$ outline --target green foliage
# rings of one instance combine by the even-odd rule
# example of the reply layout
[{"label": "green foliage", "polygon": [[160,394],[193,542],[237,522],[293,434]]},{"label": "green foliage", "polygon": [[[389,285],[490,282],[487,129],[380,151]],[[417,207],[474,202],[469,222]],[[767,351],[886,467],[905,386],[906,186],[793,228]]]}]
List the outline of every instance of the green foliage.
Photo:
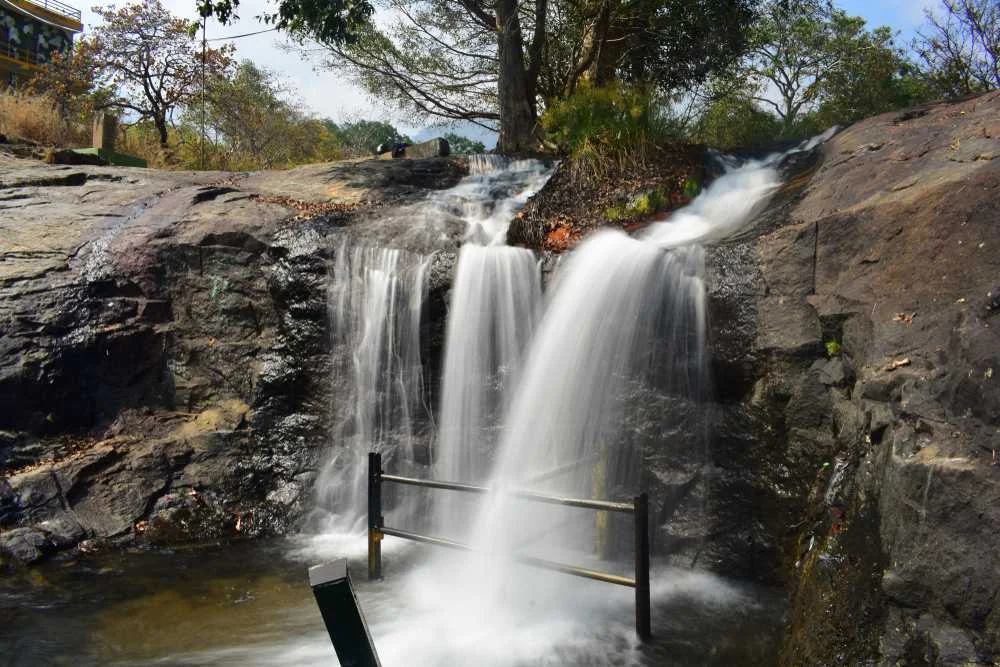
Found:
[{"label": "green foliage", "polygon": [[618,54],[616,61],[620,77],[626,82],[657,86],[668,91],[682,90],[705,80],[711,73],[731,66],[746,51],[749,29],[755,16],[755,0],[629,0],[622,3],[613,17],[618,38],[603,45],[601,53]]},{"label": "green foliage", "polygon": [[574,94],[569,98],[553,101],[542,116],[542,124],[552,142],[563,152],[570,153],[585,148],[588,144],[604,146],[618,145],[623,146],[643,142],[656,132],[654,118],[655,114],[650,96],[643,89],[620,85],[597,87],[585,84],[578,87]]},{"label": "green foliage", "polygon": [[701,191],[701,185],[696,179],[688,178],[683,181],[681,192],[686,199],[695,199]]},{"label": "green foliage", "polygon": [[305,113],[291,97],[291,93],[274,73],[243,60],[232,77],[210,77],[205,103],[190,107],[168,131],[168,150],[160,147],[156,127],[149,121],[139,122],[126,129],[120,143],[121,151],[144,158],[153,166],[169,168],[237,170],[280,169],[301,164],[334,160],[342,157],[339,144],[324,122]]},{"label": "green foliage", "polygon": [[761,109],[754,104],[752,96],[746,90],[736,90],[721,96],[709,105],[696,124],[693,138],[697,141],[721,149],[750,146],[770,142],[780,137],[783,130],[782,123],[776,116]]},{"label": "green foliage", "polygon": [[801,136],[803,128],[795,128],[804,115],[815,114],[813,121],[823,128],[852,121],[920,101],[921,92],[911,79],[915,68],[908,61],[905,51],[894,43],[894,32],[885,26],[869,30],[863,18],[850,16],[827,0],[768,0],[753,33],[751,51],[735,76],[751,85],[755,89],[754,100],[764,108],[777,114],[783,125],[782,136],[787,139]]},{"label": "green foliage", "polygon": [[[301,41],[313,39],[328,50],[326,62],[375,97],[413,113],[476,123],[499,131],[498,146],[503,150],[535,150],[542,144],[536,116],[544,100],[556,100],[570,94],[583,79],[601,85],[618,80],[677,93],[737,59],[746,46],[747,28],[754,15],[755,0],[564,0],[460,0],[392,0],[379,6],[392,13],[392,21],[373,21],[373,0],[274,0],[275,9],[264,19]],[[225,23],[233,16],[240,0],[196,0],[201,16],[215,16]]]},{"label": "green foliage", "polygon": [[[203,154],[206,168],[237,170],[283,168],[299,164],[337,159],[342,155],[336,138],[323,122],[307,115],[293,99],[291,92],[274,72],[257,66],[245,59],[232,76],[211,78],[204,108],[200,104],[190,109],[182,118],[178,156],[182,164],[190,167],[201,166]],[[207,131],[206,142],[202,145],[201,128],[203,121]]]},{"label": "green foliage", "polygon": [[674,119],[657,105],[653,96],[641,88],[619,83],[610,86],[598,87],[583,83],[570,97],[552,102],[543,115],[541,121],[549,139],[559,151],[573,156],[576,176],[582,178],[599,178],[610,170],[626,168],[636,169],[656,157],[657,149],[678,137]]},{"label": "green foliage", "polygon": [[842,346],[840,342],[836,340],[830,340],[825,343],[825,345],[828,356],[832,357],[841,355],[842,350]]},{"label": "green foliage", "polygon": [[449,144],[449,148],[452,155],[464,155],[481,154],[486,152],[485,144],[454,133],[447,133],[442,136]]},{"label": "green foliage", "polygon": [[836,55],[837,61],[821,77],[817,113],[819,124],[825,127],[851,122],[887,111],[913,105],[929,99],[929,91],[923,81],[916,76],[916,68],[908,61],[904,50],[896,45],[892,30],[885,26],[867,31],[864,19],[836,11],[829,18],[832,25],[832,38],[827,48]]},{"label": "green foliage", "polygon": [[895,42],[894,32],[885,26],[869,30],[863,18],[850,16],[827,0],[767,0],[751,33],[751,48],[739,65],[711,80],[704,97],[708,100],[694,127],[693,139],[722,149],[764,144],[777,140],[797,140],[820,133],[831,126],[849,123],[869,116],[927,101],[931,90],[903,50]]},{"label": "green foliage", "polygon": [[[338,44],[352,43],[358,39],[359,32],[368,26],[374,11],[373,5],[366,0],[280,0],[276,11],[261,16],[264,21],[301,38],[307,35],[323,43]],[[196,4],[200,17],[215,17],[224,25],[237,17],[240,0],[197,0]]]}]

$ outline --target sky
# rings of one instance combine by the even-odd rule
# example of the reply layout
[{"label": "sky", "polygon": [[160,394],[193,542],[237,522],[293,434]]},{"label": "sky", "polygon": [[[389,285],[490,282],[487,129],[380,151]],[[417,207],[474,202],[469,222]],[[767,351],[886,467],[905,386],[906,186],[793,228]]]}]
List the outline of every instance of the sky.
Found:
[{"label": "sky", "polygon": [[[269,32],[234,40],[237,58],[247,58],[278,73],[289,87],[296,91],[305,107],[314,114],[338,121],[362,118],[389,121],[411,136],[428,134],[420,129],[428,124],[397,110],[386,108],[336,72],[322,69],[320,62],[302,56],[299,51],[283,48],[287,43],[278,32]],[[902,43],[908,42],[916,28],[923,22],[923,8],[940,6],[940,0],[837,0],[836,4],[849,13],[864,17],[871,27],[887,25],[899,31]],[[268,28],[255,18],[274,5],[266,0],[242,0],[239,10],[240,19],[227,27],[210,20],[206,36],[211,39],[259,31]],[[163,4],[174,14],[185,18],[196,19],[195,0],[162,0]],[[99,22],[99,18],[88,8],[81,7],[86,31]],[[478,132],[459,127],[455,131],[482,139]],[[89,0],[68,0],[82,5]],[[118,0],[120,5],[127,0]]]}]

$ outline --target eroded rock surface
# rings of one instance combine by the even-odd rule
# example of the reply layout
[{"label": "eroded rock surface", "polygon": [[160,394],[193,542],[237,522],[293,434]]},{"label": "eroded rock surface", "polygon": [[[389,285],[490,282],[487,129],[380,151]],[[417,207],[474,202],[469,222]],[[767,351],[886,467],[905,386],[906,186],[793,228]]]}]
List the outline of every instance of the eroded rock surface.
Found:
[{"label": "eroded rock surface", "polygon": [[[157,542],[256,534],[278,528],[296,514],[314,475],[318,457],[329,441],[330,403],[338,399],[331,387],[327,289],[329,262],[344,235],[363,239],[360,229],[398,247],[454,250],[463,227],[445,222],[429,236],[418,237],[402,222],[380,226],[367,224],[387,211],[402,211],[432,190],[454,185],[467,169],[461,160],[372,161],[310,166],[284,172],[249,174],[159,172],[154,170],[51,166],[0,154],[0,557],[30,563],[59,548],[138,537]],[[451,280],[448,270],[437,270],[439,282]]]},{"label": "eroded rock surface", "polygon": [[954,104],[944,104],[865,120],[836,135],[824,148],[821,163],[788,184],[749,236],[711,249],[712,343],[721,416],[713,454],[716,529],[706,557],[721,569],[788,585],[791,601],[789,631],[782,657],[784,664],[993,664],[1000,654],[1000,612],[994,611],[1000,589],[1000,478],[996,452],[1000,445],[1000,325],[994,304],[1000,287],[1000,260],[995,233],[1000,219],[1000,95],[995,93]]}]

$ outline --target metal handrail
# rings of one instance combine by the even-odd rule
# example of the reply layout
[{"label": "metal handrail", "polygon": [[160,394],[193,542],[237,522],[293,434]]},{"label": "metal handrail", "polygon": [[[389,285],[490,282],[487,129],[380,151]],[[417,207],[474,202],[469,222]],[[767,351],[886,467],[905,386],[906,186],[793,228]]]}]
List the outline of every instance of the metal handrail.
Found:
[{"label": "metal handrail", "polygon": [[[635,588],[637,584],[636,579],[595,570],[588,569],[535,557],[514,554],[510,557],[512,561],[546,570],[554,571],[604,582]],[[459,542],[438,537],[428,536],[384,526],[380,529],[383,534],[462,551],[473,552],[473,547]]]},{"label": "metal handrail", "polygon": [[24,0],[26,3],[36,5],[53,13],[80,21],[82,18],[81,10],[56,0]]},{"label": "metal handrail", "polygon": [[[509,556],[513,561],[531,566],[609,583],[635,588],[635,614],[636,632],[640,639],[645,640],[651,637],[648,512],[648,496],[643,492],[630,503],[583,499],[567,498],[514,489],[503,493],[524,500],[605,511],[613,511],[634,514],[634,557],[635,579],[547,560],[515,554]],[[382,573],[381,540],[386,535],[458,550],[473,551],[470,546],[448,539],[425,535],[385,526],[382,514],[382,482],[391,482],[422,487],[481,494],[490,493],[489,487],[435,480],[426,480],[387,474],[382,471],[381,454],[370,451],[368,459],[368,559],[369,579],[381,579]]]},{"label": "metal handrail", "polygon": [[[627,513],[634,513],[634,508],[631,503],[585,499],[566,498],[522,490],[512,490],[507,492],[501,491],[502,494],[526,500],[589,509]],[[491,493],[491,488],[461,483],[418,479],[382,473],[381,480],[392,482],[428,488],[433,488],[480,494]]]},{"label": "metal handrail", "polygon": [[38,65],[43,64],[39,61],[37,52],[28,49],[6,40],[0,40],[0,55],[5,55],[21,62],[33,65]]}]

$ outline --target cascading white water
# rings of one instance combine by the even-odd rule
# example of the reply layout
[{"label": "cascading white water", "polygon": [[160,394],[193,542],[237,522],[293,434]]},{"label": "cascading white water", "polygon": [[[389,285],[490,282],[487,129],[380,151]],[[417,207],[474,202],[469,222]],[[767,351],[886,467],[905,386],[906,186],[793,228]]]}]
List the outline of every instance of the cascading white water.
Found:
[{"label": "cascading white water", "polygon": [[613,231],[595,234],[574,252],[560,276],[533,343],[503,425],[501,445],[490,484],[494,491],[483,501],[472,538],[473,555],[464,559],[461,569],[449,563],[447,577],[460,573],[450,604],[481,616],[479,624],[514,635],[525,631],[518,619],[530,609],[545,608],[554,615],[587,616],[577,592],[581,582],[525,570],[510,559],[511,554],[540,556],[577,564],[591,563],[597,541],[594,515],[577,509],[526,502],[505,493],[514,487],[576,497],[629,497],[639,491],[645,451],[630,434],[629,412],[638,403],[665,391],[696,399],[703,390],[706,324],[702,242],[736,233],[763,206],[780,183],[776,157],[730,169],[690,205],[646,229],[638,240]]},{"label": "cascading white water", "polygon": [[431,195],[430,202],[442,208],[451,203],[457,203],[462,218],[466,224],[465,240],[478,245],[502,245],[506,243],[506,232],[512,218],[524,205],[529,197],[542,187],[552,173],[551,167],[538,160],[512,160],[501,156],[478,155],[469,157],[469,176],[463,179],[456,187]]},{"label": "cascading white water", "polygon": [[[451,300],[435,466],[435,475],[438,479],[475,483],[482,482],[492,467],[491,456],[495,448],[500,421],[520,364],[520,358],[533,332],[541,297],[538,265],[531,251],[503,246],[490,247],[466,244],[461,251]],[[473,515],[466,498],[455,494],[445,494],[435,502],[435,531],[440,536],[462,537]]]},{"label": "cascading white water", "polygon": [[[424,403],[419,324],[427,292],[426,277],[432,256],[344,241],[336,254],[329,292],[329,307],[332,323],[335,392],[333,447],[317,478],[318,534],[308,551],[357,553],[366,524],[367,452],[383,452],[383,466],[397,473],[415,474],[415,427],[431,422]],[[478,479],[486,460],[459,447],[472,432],[486,442],[502,411],[505,386],[512,380],[520,351],[530,338],[540,302],[539,269],[531,251],[503,246],[508,220],[547,179],[552,170],[536,159],[515,161],[495,156],[472,156],[469,175],[452,188],[433,193],[403,213],[418,223],[437,217],[460,216],[469,242],[460,251],[449,324],[442,414],[447,427],[442,430],[435,457],[449,479]],[[388,518],[397,525],[407,525],[418,511],[420,495],[410,491],[399,504],[387,498]]]},{"label": "cascading white water", "polygon": [[414,457],[414,420],[424,410],[422,369],[419,338],[421,313],[427,290],[425,276],[430,258],[395,249],[355,246],[344,240],[337,251],[328,297],[332,323],[334,359],[340,362],[333,375],[346,379],[344,392],[334,392],[337,400],[350,396],[344,405],[334,406],[334,414],[340,414],[335,439],[342,443],[323,467],[317,480],[318,505],[330,512],[322,527],[323,532],[356,535],[364,531],[367,506],[366,458],[368,451],[381,451],[386,459],[405,469]]},{"label": "cascading white water", "polygon": [[[449,311],[438,441],[435,453],[435,476],[442,480],[482,483],[491,469],[500,421],[520,367],[521,356],[533,332],[541,302],[540,273],[537,260],[529,250],[504,246],[508,224],[530,195],[545,183],[552,170],[536,160],[513,161],[494,156],[476,156],[470,159],[470,175],[450,197],[463,196],[467,240],[460,252]],[[435,500],[434,513],[436,535],[464,538],[475,512],[469,498],[447,493]],[[494,203],[489,200],[501,185],[512,194]]]},{"label": "cascading white water", "polygon": [[[483,557],[472,566],[484,599],[505,599],[515,576],[508,554],[515,553],[552,558],[571,563],[589,562],[598,542],[594,513],[555,505],[541,505],[511,498],[503,491],[517,488],[576,498],[629,498],[640,489],[642,447],[627,434],[628,412],[635,402],[648,401],[659,392],[697,393],[696,379],[702,376],[705,317],[701,248],[690,247],[671,252],[616,232],[601,232],[579,247],[563,271],[526,362],[524,375],[505,421],[500,454],[491,483],[494,489],[478,518],[474,544]],[[558,592],[578,583],[548,576],[533,582],[533,595],[558,599]]]}]

